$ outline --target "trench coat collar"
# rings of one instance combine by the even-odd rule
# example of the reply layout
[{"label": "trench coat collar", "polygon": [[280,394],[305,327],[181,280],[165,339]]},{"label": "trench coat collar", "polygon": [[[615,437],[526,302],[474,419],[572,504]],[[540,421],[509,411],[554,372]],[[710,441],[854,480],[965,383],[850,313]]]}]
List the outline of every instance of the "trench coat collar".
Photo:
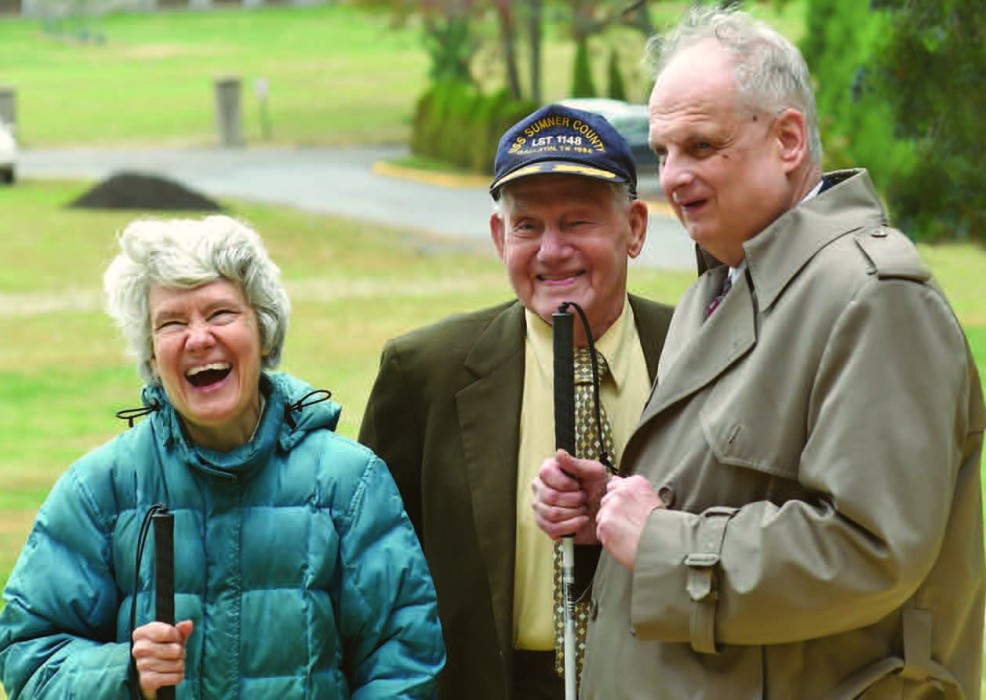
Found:
[{"label": "trench coat collar", "polygon": [[872,183],[864,170],[836,171],[826,176],[836,183],[820,195],[788,211],[744,245],[746,271],[738,277],[714,314],[705,319],[705,306],[722,287],[728,269],[721,265],[707,270],[678,305],[670,334],[687,340],[666,349],[660,360],[659,379],[641,418],[641,424],[671,405],[702,388],[722,374],[756,344],[759,314],[773,305],[790,281],[817,252],[836,239],[860,227],[885,225],[886,217],[878,202]]},{"label": "trench coat collar", "polygon": [[745,257],[760,311],[770,308],[790,281],[817,252],[836,239],[861,227],[867,228],[887,225],[886,212],[878,205],[879,197],[865,169],[829,172],[825,177],[834,184],[816,197],[789,210],[756,236],[744,244]]},{"label": "trench coat collar", "polygon": [[456,393],[456,403],[475,528],[488,579],[500,648],[509,650],[513,644],[512,634],[517,468],[520,410],[522,397],[524,364],[524,307],[518,302],[509,306],[495,318],[478,338],[465,359],[465,366],[476,379]]},{"label": "trench coat collar", "polygon": [[706,305],[721,289],[728,271],[727,267],[719,266],[706,272],[677,306],[669,335],[687,338],[683,344],[666,345],[659,364],[657,381],[641,417],[641,425],[665,408],[697,391],[722,373],[748,351],[756,342],[755,300],[747,274],[739,275],[715,313],[706,319]]}]

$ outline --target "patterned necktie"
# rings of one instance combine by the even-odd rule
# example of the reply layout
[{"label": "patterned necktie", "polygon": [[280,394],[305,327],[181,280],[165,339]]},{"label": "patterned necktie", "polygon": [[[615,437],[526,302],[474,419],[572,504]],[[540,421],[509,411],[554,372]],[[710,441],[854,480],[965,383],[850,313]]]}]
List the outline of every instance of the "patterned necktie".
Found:
[{"label": "patterned necktie", "polygon": [[[610,464],[615,464],[615,454],[612,430],[604,408],[600,405],[600,416],[603,436],[599,437],[595,415],[595,400],[592,381],[591,358],[588,348],[576,349],[574,360],[575,402],[575,448],[577,457],[598,460],[604,449]],[[559,541],[554,547],[554,617],[556,673],[564,677],[564,599],[562,585],[562,546]],[[574,604],[576,662],[577,680],[581,679],[589,606],[589,601],[585,600]],[[597,353],[598,376],[601,385],[609,369],[603,356]]]},{"label": "patterned necktie", "polygon": [[732,277],[727,273],[721,292],[710,301],[706,308],[706,318],[708,318],[718,307],[731,288],[732,284]]}]

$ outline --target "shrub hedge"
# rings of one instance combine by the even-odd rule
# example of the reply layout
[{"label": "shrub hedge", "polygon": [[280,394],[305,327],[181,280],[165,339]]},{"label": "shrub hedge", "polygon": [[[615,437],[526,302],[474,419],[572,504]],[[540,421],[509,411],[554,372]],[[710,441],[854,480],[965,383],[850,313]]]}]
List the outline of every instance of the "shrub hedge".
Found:
[{"label": "shrub hedge", "polygon": [[486,95],[470,83],[459,81],[436,81],[417,101],[412,128],[411,149],[413,154],[442,161],[467,171],[486,174],[492,172],[499,138],[508,128],[539,106],[530,100],[513,100],[505,90]]}]

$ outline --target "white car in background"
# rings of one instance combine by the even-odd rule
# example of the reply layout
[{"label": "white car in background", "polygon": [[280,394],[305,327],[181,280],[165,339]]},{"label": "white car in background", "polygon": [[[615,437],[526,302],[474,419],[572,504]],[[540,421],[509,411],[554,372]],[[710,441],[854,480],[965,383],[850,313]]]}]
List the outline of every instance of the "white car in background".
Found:
[{"label": "white car in background", "polygon": [[0,182],[11,184],[15,182],[16,178],[17,144],[10,127],[0,118]]},{"label": "white car in background", "polygon": [[624,101],[607,98],[570,98],[561,100],[560,104],[573,108],[598,114],[606,118],[625,139],[630,147],[640,177],[647,175],[657,176],[658,163],[656,156],[649,146],[648,140],[649,124],[647,104],[632,104]]}]

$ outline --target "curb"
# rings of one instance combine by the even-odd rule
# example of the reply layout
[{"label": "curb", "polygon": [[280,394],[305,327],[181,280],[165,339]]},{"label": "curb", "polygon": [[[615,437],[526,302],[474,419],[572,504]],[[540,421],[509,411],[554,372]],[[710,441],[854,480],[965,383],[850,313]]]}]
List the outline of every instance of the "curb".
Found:
[{"label": "curb", "polygon": [[479,188],[487,188],[489,183],[489,177],[474,175],[454,174],[428,171],[397,165],[384,161],[377,161],[372,165],[371,170],[375,174],[452,188],[466,189]]}]

